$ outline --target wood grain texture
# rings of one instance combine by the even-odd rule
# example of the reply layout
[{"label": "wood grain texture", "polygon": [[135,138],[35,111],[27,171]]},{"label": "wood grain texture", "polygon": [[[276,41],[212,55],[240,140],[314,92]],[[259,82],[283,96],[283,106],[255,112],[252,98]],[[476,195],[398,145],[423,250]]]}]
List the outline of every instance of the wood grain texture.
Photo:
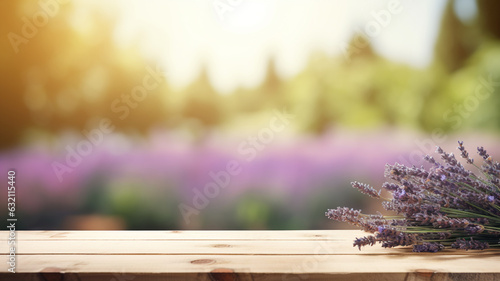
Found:
[{"label": "wood grain texture", "polygon": [[[362,231],[343,230],[321,231],[17,231],[17,274],[8,273],[6,262],[0,268],[0,280],[62,281],[73,280],[137,281],[148,280],[347,280],[406,280],[500,280],[500,250],[479,251],[453,251],[449,250],[434,254],[428,253],[413,253],[408,248],[384,249],[379,246],[367,247],[360,251],[352,246],[352,239],[365,235]],[[3,230],[0,234],[0,254],[5,262],[8,254],[7,232]]]},{"label": "wood grain texture", "polygon": [[[323,230],[299,230],[297,231],[17,231],[17,237],[22,241],[31,240],[39,241],[42,240],[136,240],[236,240],[351,240],[356,236],[363,236],[367,234],[359,230],[343,230],[339,231]],[[0,240],[7,240],[8,236],[8,231],[0,231]]]}]

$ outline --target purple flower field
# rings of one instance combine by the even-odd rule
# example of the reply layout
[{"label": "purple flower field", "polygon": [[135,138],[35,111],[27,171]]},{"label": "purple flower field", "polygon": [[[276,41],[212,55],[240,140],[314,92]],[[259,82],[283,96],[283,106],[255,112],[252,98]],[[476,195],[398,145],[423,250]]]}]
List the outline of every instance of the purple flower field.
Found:
[{"label": "purple flower field", "polygon": [[[268,228],[272,229],[333,228],[332,224],[322,217],[322,210],[337,204],[349,205],[369,210],[378,210],[348,186],[352,180],[367,182],[377,187],[384,181],[383,172],[386,163],[401,162],[414,152],[422,153],[414,141],[422,142],[425,137],[402,135],[389,131],[385,133],[363,134],[334,132],[315,138],[306,136],[275,140],[267,145],[250,160],[238,151],[238,146],[245,138],[223,138],[211,137],[200,143],[189,142],[172,133],[152,133],[148,139],[131,141],[122,136],[112,135],[81,159],[81,163],[62,175],[61,182],[57,177],[53,167],[54,160],[64,164],[67,152],[62,143],[71,145],[71,141],[61,139],[57,149],[49,145],[34,145],[0,155],[0,167],[5,171],[15,167],[17,176],[17,203],[21,226],[26,229],[67,227],[73,216],[96,214],[119,218],[124,221],[124,228],[135,229],[147,228],[210,229]],[[228,185],[220,189],[214,198],[207,198],[208,203],[191,216],[188,223],[178,208],[180,203],[194,208],[195,189],[202,194],[206,185],[215,181],[209,174],[225,171],[227,163],[232,161],[238,163],[241,173],[230,177]],[[481,137],[481,145],[495,148],[493,138]],[[445,144],[440,143],[444,148],[453,147],[455,140],[450,136]],[[472,146],[478,142],[477,137],[470,137],[465,140]],[[498,151],[490,149],[490,154],[497,155]]]}]

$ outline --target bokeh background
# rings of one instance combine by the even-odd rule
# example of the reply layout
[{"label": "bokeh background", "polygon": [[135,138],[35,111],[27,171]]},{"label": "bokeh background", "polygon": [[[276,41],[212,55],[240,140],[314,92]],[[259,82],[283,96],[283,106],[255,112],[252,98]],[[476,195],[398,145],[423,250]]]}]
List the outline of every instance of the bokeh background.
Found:
[{"label": "bokeh background", "polygon": [[[369,199],[349,187],[352,180],[364,181],[378,188],[383,183],[385,163],[422,164],[420,158],[439,145],[455,153],[457,140],[463,140],[470,150],[484,145],[492,155],[500,155],[500,16],[499,0],[423,1],[331,1],[309,0],[99,1],[18,0],[0,3],[0,95],[0,167],[7,183],[7,170],[16,170],[18,229],[325,229],[349,227],[326,220],[324,210],[346,204],[370,213],[380,210],[380,202]],[[229,183],[215,191],[206,187],[215,181],[210,173],[225,173],[228,163],[237,164],[239,174],[229,176]],[[0,192],[2,206],[7,203],[7,189]],[[7,219],[7,210],[0,217]]]}]

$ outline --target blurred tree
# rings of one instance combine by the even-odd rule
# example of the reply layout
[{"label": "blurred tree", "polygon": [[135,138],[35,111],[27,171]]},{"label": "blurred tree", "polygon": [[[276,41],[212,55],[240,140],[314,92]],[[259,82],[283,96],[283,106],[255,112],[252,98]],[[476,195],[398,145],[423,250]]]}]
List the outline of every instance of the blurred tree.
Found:
[{"label": "blurred tree", "polygon": [[283,87],[284,81],[280,78],[277,72],[276,65],[274,58],[270,58],[267,62],[266,71],[266,75],[263,82],[258,89],[257,96],[257,101],[261,104],[260,108],[281,108],[287,106],[287,102],[285,94]]},{"label": "blurred tree", "polygon": [[365,34],[357,32],[351,38],[348,44],[342,47],[342,49],[345,60],[343,60],[347,63],[351,63],[353,59],[354,60],[361,59],[359,60],[373,59],[377,56],[374,51],[370,41],[365,35]]},{"label": "blurred tree", "polygon": [[[28,128],[35,128],[52,133],[67,129],[81,130],[94,128],[96,119],[104,117],[112,118],[117,129],[122,130],[132,129],[142,132],[165,119],[164,95],[166,90],[166,82],[147,93],[147,96],[136,109],[131,105],[127,105],[131,113],[124,121],[110,106],[115,99],[122,99],[122,95],[131,95],[133,88],[142,84],[144,77],[148,74],[145,68],[147,64],[136,48],[121,49],[113,41],[114,19],[93,10],[89,11],[84,23],[78,21],[72,3],[52,7],[50,11],[35,2],[24,0],[21,1],[9,1],[0,12],[3,23],[1,28],[4,34],[8,34],[7,41],[2,44],[0,72],[5,80],[0,86],[0,90],[8,95],[7,102],[0,104],[3,113],[12,118],[1,118],[3,128],[7,128],[0,141],[0,149],[5,149],[18,143]],[[150,68],[157,69],[152,64]]]},{"label": "blurred tree", "polygon": [[474,27],[465,25],[457,16],[454,9],[454,0],[447,2],[441,21],[441,24],[439,33],[435,47],[435,58],[444,64],[449,72],[455,71],[463,66],[466,60],[474,51],[477,47],[478,43],[470,38]]},{"label": "blurred tree", "polygon": [[500,11],[500,1],[494,0],[477,0],[478,12],[478,16],[480,24],[481,29],[486,35],[495,37],[496,39],[500,39],[500,18],[498,15],[498,11]]},{"label": "blurred tree", "polygon": [[[490,89],[491,99],[485,104],[477,96],[477,89],[484,83],[484,79],[491,75],[496,76],[499,72],[494,62],[498,59],[498,40],[500,33],[500,22],[496,14],[500,2],[487,0],[477,0],[477,15],[466,21],[459,19],[454,8],[458,4],[462,4],[456,0],[447,2],[442,19],[440,31],[435,48],[435,63],[426,71],[434,76],[434,83],[431,87],[432,94],[423,99],[424,105],[420,118],[424,129],[431,131],[437,128],[447,131],[486,128],[498,123],[496,118],[490,118],[495,115],[494,104],[498,104],[498,92],[493,85],[485,86]],[[480,104],[481,110],[477,110],[475,103]]]},{"label": "blurred tree", "polygon": [[[0,91],[2,94],[2,100],[0,103],[0,125],[2,129],[2,135],[0,138],[0,150],[17,145],[19,140],[28,126],[34,122],[31,113],[26,104],[24,94],[26,76],[24,72],[24,66],[31,58],[26,54],[17,54],[8,37],[12,32],[22,36],[20,31],[23,24],[21,17],[23,12],[22,7],[26,5],[30,1],[24,0],[22,1],[4,1],[0,10],[0,16],[2,20],[0,27],[0,31],[2,35],[0,42],[0,75],[1,79],[0,86]],[[43,97],[38,100],[33,102],[38,104],[43,102]],[[20,48],[24,48],[26,44],[21,44]]]},{"label": "blurred tree", "polygon": [[209,128],[217,125],[222,121],[223,113],[223,104],[221,96],[214,90],[210,82],[206,68],[203,67],[197,80],[192,83],[184,92],[184,105],[181,113],[184,119],[195,119],[206,128]]},{"label": "blurred tree", "polygon": [[326,87],[322,86],[320,82],[319,85],[311,95],[312,103],[312,110],[314,113],[314,117],[309,125],[308,130],[316,134],[323,134],[333,125],[330,117],[333,113],[329,109],[329,105],[326,91]]}]

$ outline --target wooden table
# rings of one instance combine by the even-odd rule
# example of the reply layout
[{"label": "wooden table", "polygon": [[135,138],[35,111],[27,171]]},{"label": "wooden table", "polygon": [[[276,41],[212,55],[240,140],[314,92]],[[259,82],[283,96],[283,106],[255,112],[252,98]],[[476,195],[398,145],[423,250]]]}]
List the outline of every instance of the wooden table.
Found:
[{"label": "wooden table", "polygon": [[9,233],[5,231],[0,232],[0,247],[2,258],[0,280],[60,281],[73,280],[78,281],[93,280],[108,281],[179,280],[369,280],[500,280],[500,250],[476,251],[444,251],[436,254],[428,253],[412,253],[410,248],[384,249],[379,246],[367,247],[360,251],[352,246],[352,240],[365,234],[357,230],[327,230],[309,231],[17,231],[16,273],[7,272],[8,247],[7,240]]}]

